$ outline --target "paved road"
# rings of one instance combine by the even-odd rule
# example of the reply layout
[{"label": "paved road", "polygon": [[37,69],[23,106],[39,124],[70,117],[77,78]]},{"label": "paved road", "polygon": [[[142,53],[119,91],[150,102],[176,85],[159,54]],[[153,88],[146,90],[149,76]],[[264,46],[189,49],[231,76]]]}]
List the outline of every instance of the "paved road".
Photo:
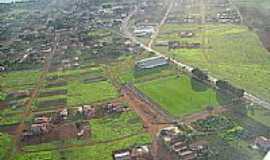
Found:
[{"label": "paved road", "polygon": [[[123,33],[125,35],[133,42],[138,44],[147,51],[155,53],[158,57],[159,56],[169,59],[171,63],[172,63],[182,68],[188,73],[190,73],[193,69],[193,67],[191,66],[178,61],[178,60],[172,58],[156,50],[152,49],[152,44],[157,36],[158,36],[160,28],[165,22],[173,6],[174,2],[173,0],[168,8],[168,9],[156,31],[154,34],[156,36],[152,36],[151,39],[150,44],[146,45],[138,40],[137,39],[133,34],[129,32],[128,27],[129,20],[135,15],[138,10],[136,6],[135,8],[123,22],[121,28],[121,30]],[[247,100],[253,103],[258,104],[265,108],[270,110],[270,103],[251,94],[252,93],[245,92],[244,97]],[[210,75],[209,76],[209,80],[214,83],[218,80],[218,79]]]}]

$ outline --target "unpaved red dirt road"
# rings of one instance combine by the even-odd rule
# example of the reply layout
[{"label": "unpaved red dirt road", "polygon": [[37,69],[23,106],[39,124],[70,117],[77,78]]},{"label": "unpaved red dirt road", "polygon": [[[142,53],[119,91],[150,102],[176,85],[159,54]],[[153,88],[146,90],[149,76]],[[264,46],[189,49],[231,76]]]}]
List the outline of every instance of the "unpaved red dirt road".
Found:
[{"label": "unpaved red dirt road", "polygon": [[170,121],[159,112],[152,108],[154,107],[150,105],[139,98],[133,91],[126,88],[124,88],[122,89],[123,99],[127,101],[132,109],[137,113],[142,120],[145,128],[147,132],[148,132],[154,137],[155,137],[159,130],[169,125]]}]

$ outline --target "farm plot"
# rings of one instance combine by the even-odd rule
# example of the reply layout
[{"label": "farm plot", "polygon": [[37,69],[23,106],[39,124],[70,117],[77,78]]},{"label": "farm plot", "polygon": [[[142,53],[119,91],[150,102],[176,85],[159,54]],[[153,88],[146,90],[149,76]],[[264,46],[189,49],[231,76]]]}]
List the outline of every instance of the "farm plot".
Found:
[{"label": "farm plot", "polygon": [[138,145],[148,144],[151,143],[151,137],[144,130],[141,122],[135,112],[129,111],[127,112],[111,114],[101,118],[95,119],[90,120],[91,136],[89,141],[84,140],[80,139],[67,139],[60,141],[52,141],[48,143],[43,143],[35,145],[28,145],[23,147],[23,152],[22,152],[16,156],[16,159],[23,160],[30,160],[34,159],[47,160],[59,160],[63,159],[70,160],[76,159],[81,160],[86,160],[90,159],[97,160],[112,160],[112,152],[117,150],[124,149]]},{"label": "farm plot", "polygon": [[91,133],[92,131],[91,139],[94,141],[104,141],[111,140],[123,137],[141,133],[145,131],[143,131],[143,126],[139,118],[136,114],[135,112],[124,112],[120,114],[116,114],[99,119],[93,119],[90,124],[91,126]]},{"label": "farm plot", "polygon": [[35,102],[34,106],[39,110],[43,110],[56,108],[63,107],[70,107],[84,104],[88,104],[114,98],[118,96],[117,90],[113,87],[111,83],[108,81],[104,75],[103,68],[99,66],[93,65],[88,66],[83,66],[78,69],[68,70],[53,72],[49,73],[47,77],[47,83],[44,87],[39,94],[39,96]]},{"label": "farm plot", "polygon": [[215,159],[222,160],[256,160],[263,159],[263,156],[259,151],[251,149],[249,144],[247,142],[240,139],[236,139],[238,140],[228,142],[221,139],[220,138],[219,136],[210,136],[208,137],[209,141],[210,145],[209,145],[211,150],[215,153],[217,154],[208,160],[217,160]]},{"label": "farm plot", "polygon": [[35,86],[37,80],[40,75],[41,74],[37,71],[30,70],[28,71],[20,71],[5,73],[0,78],[1,84],[0,107],[1,111],[0,116],[0,125],[3,126],[8,126],[16,124],[20,122],[21,118],[21,114],[24,110],[23,106],[24,106],[27,101],[29,96],[30,96],[32,88]]},{"label": "farm plot", "polygon": [[172,76],[165,78],[155,80],[142,83],[134,84],[138,89],[155,102],[161,105],[162,108],[170,114],[174,116],[179,117],[193,113],[202,111],[209,106],[213,107],[221,105],[227,103],[224,98],[217,94],[214,90],[195,80],[191,79],[185,75],[181,75],[180,77]]},{"label": "farm plot", "polygon": [[87,83],[87,84],[79,82],[80,81],[73,81],[68,84],[68,104],[69,106],[73,106],[83,104],[90,104],[94,102],[99,102],[105,100],[116,98],[119,94],[109,81],[103,81],[92,83]]},{"label": "farm plot", "polygon": [[12,145],[12,140],[10,136],[6,134],[0,132],[0,159],[2,160],[4,159],[6,154],[8,153],[9,149],[11,149]]},{"label": "farm plot", "polygon": [[20,90],[29,89],[27,88],[32,88],[35,84],[40,74],[40,72],[30,70],[32,71],[19,71],[7,73],[0,77],[1,85],[2,89],[7,92],[14,92]]},{"label": "farm plot", "polygon": [[[265,98],[269,98],[270,92],[269,87],[269,82],[270,56],[264,48],[255,32],[250,31],[247,27],[239,25],[226,24],[211,24],[207,25],[165,25],[161,28],[162,33],[171,31],[181,31],[189,28],[194,31],[196,36],[186,40],[181,41],[198,42],[200,38],[202,46],[200,49],[175,49],[168,51],[167,47],[156,46],[155,48],[163,53],[168,53],[168,55],[182,62],[207,70],[211,74],[215,75],[217,78],[229,80],[235,85],[246,89],[250,92]],[[179,39],[178,35],[174,33],[170,34],[161,34],[158,38],[156,42],[166,40]]]},{"label": "farm plot", "polygon": [[253,160],[262,159],[264,154],[257,150],[251,148],[250,146],[255,136],[256,137],[264,134],[258,132],[251,135],[247,136],[247,134],[251,133],[253,129],[251,128],[257,128],[257,124],[250,121],[249,122],[245,121],[246,124],[243,124],[240,119],[231,117],[230,112],[229,114],[225,114],[225,116],[221,115],[217,116],[211,116],[206,119],[196,121],[191,124],[197,131],[208,133],[213,133],[206,137],[207,141],[212,145],[209,145],[211,150],[216,154],[212,159],[226,160],[230,159],[231,160]]},{"label": "farm plot", "polygon": [[62,160],[60,159],[72,160],[76,159],[77,160],[112,160],[112,152],[121,149],[125,149],[134,146],[138,145],[147,144],[151,142],[151,139],[149,135],[143,133],[141,134],[132,136],[115,141],[86,145],[81,146],[71,147],[67,149],[57,150],[47,151],[33,152],[25,153],[21,153],[16,156],[16,159],[21,160]]}]

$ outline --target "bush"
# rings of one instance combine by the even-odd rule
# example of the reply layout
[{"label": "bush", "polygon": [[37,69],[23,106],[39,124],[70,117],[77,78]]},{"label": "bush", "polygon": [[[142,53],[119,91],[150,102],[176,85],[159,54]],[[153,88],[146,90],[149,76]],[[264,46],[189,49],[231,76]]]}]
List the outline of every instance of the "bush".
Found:
[{"label": "bush", "polygon": [[6,94],[0,91],[0,101],[1,101],[5,100],[6,96]]},{"label": "bush", "polygon": [[233,128],[228,130],[221,135],[224,140],[229,141],[235,140],[239,139],[242,134],[243,134],[244,130],[244,128],[240,126],[237,126]]}]

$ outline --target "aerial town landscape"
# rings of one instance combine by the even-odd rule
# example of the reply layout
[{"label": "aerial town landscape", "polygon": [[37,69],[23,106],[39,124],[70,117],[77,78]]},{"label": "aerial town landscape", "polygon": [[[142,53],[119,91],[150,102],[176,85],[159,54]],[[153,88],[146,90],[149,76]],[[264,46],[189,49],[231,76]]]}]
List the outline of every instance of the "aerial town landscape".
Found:
[{"label": "aerial town landscape", "polygon": [[270,0],[0,0],[0,160],[270,160]]}]

